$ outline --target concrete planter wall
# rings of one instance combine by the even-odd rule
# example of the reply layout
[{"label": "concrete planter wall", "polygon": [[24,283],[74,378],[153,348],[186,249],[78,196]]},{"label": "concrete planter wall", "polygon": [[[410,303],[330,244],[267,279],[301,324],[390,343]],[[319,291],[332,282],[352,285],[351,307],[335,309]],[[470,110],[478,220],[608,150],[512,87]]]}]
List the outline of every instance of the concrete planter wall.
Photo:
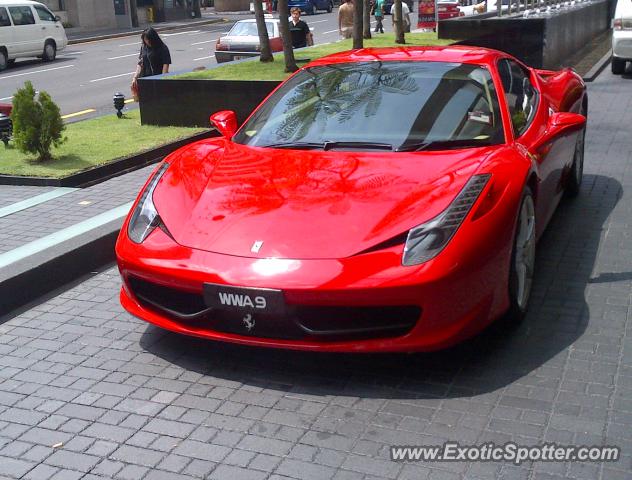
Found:
[{"label": "concrete planter wall", "polygon": [[439,38],[458,40],[460,44],[481,46],[497,49],[511,54],[533,67],[555,69],[564,65],[564,61],[583,47],[596,36],[609,28],[609,5],[607,0],[597,2],[548,17],[538,18],[529,17],[525,18],[515,16],[481,18],[464,17],[439,21]]},{"label": "concrete planter wall", "polygon": [[139,95],[141,118],[141,123],[146,124],[166,126],[170,125],[175,126],[206,127],[210,126],[209,117],[212,113],[222,110],[235,110],[240,125],[254,109],[280,82],[276,81],[249,81],[169,79],[165,77],[148,77],[139,79]]}]

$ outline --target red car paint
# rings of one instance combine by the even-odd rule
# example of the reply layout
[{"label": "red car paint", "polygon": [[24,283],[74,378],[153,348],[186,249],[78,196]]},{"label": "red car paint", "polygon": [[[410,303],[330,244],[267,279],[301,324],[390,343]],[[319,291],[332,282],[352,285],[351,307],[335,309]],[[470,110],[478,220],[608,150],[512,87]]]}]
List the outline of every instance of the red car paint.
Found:
[{"label": "red car paint", "polygon": [[438,15],[438,19],[443,20],[463,16],[459,9],[459,4],[457,1],[453,2],[448,1],[448,2],[441,1],[437,5]]},{"label": "red car paint", "polygon": [[[313,61],[309,66],[371,61],[431,61],[469,63],[485,66],[491,73],[499,98],[505,135],[505,144],[459,150],[410,152],[303,151],[245,146],[223,137],[200,141],[176,151],[165,159],[170,165],[156,187],[152,198],[166,228],[156,228],[140,245],[128,237],[129,215],[124,224],[115,249],[123,282],[120,297],[124,308],[141,319],[179,333],[248,345],[307,350],[364,352],[391,351],[430,351],[450,346],[473,335],[504,313],[509,306],[508,277],[518,210],[525,185],[530,184],[536,200],[536,231],[539,238],[560,199],[571,162],[576,135],[562,135],[543,142],[550,129],[549,115],[560,110],[579,111],[587,95],[581,78],[568,69],[542,76],[531,68],[531,81],[541,98],[531,125],[520,138],[515,139],[496,64],[508,54],[482,48],[450,46],[368,49],[339,53]],[[335,307],[416,306],[421,312],[413,327],[401,336],[343,339],[263,337],[247,329],[249,314],[237,315],[233,332],[211,329],[207,320],[184,321],[139,299],[131,283],[139,281],[201,299],[205,283],[243,287],[280,290],[289,309]],[[403,242],[388,243],[392,239],[438,214],[448,206],[473,174],[491,173],[491,178],[454,236],[436,257],[417,266],[402,266]],[[253,253],[255,240],[264,240],[260,251]]]}]

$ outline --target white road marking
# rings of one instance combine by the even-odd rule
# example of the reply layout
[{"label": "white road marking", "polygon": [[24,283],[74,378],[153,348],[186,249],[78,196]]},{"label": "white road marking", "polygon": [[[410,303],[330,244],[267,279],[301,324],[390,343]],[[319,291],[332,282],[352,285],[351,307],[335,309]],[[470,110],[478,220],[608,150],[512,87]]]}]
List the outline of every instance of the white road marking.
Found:
[{"label": "white road marking", "polygon": [[180,35],[194,33],[199,32],[199,30],[194,30],[196,31],[187,31],[175,33],[166,34],[162,34],[163,37],[167,37]]},{"label": "white road marking", "polygon": [[62,57],[66,57],[74,55],[79,55],[87,52],[83,51],[81,51],[73,52],[65,51],[65,53],[57,55],[57,58]]},{"label": "white road marking", "polygon": [[125,76],[132,75],[136,72],[134,71],[132,72],[130,72],[122,74],[106,77],[101,78],[92,80],[90,80],[90,83],[92,83],[110,79],[117,78]]},{"label": "white road marking", "polygon": [[114,60],[124,58],[126,58],[140,55],[137,53],[131,53],[133,54],[129,54],[118,56],[107,58],[107,60]]},{"label": "white road marking", "polygon": [[141,45],[141,43],[139,40],[138,42],[130,43],[119,45],[119,47],[132,46],[137,45]]},{"label": "white road marking", "polygon": [[336,32],[340,32],[339,31],[338,29],[334,30],[325,32],[323,32],[323,34],[327,34]]},{"label": "white road marking", "polygon": [[313,24],[326,22],[330,20],[320,20],[318,21],[310,21],[309,24]]},{"label": "white road marking", "polygon": [[24,73],[9,75],[0,77],[0,80],[17,77],[36,74],[37,73],[43,73],[55,70],[64,69],[68,68],[75,67],[74,63],[73,65],[69,65],[40,70],[33,71]]},{"label": "white road marking", "polygon": [[206,41],[196,42],[191,44],[191,46],[194,46],[202,44],[212,43],[213,42],[217,40],[208,40]]},{"label": "white road marking", "polygon": [[193,61],[198,61],[208,59],[214,58],[214,56],[204,56],[206,57],[202,57],[193,59]]}]

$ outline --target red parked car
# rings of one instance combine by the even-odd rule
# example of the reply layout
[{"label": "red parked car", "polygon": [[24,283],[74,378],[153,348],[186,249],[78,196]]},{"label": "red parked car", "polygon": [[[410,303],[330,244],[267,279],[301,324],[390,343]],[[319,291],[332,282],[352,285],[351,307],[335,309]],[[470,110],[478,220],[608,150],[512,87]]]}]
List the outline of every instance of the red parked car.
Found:
[{"label": "red parked car", "polygon": [[459,342],[504,315],[518,322],[526,313],[533,277],[536,241],[542,234],[564,192],[576,196],[582,179],[587,96],[583,79],[569,68],[555,72],[529,68],[507,54],[478,47],[451,46],[365,49],[331,55],[309,63],[280,85],[238,129],[235,113],[223,110],[210,116],[222,136],[189,144],[166,157],[144,186],[122,228],[115,251],[123,281],[120,297],[123,307],[137,317],[174,332],[234,343],[292,349],[359,352],[435,350]]},{"label": "red parked car", "polygon": [[[224,36],[217,39],[215,49],[215,59],[219,63],[242,59],[260,55],[260,43],[255,19],[247,19],[236,22],[228,33]],[[281,38],[278,19],[266,18],[265,21],[269,39],[271,51],[278,52],[283,50],[282,40]]]},{"label": "red parked car", "polygon": [[457,17],[465,15],[459,10],[459,1],[440,1],[437,3],[438,9],[438,19],[443,20]]}]

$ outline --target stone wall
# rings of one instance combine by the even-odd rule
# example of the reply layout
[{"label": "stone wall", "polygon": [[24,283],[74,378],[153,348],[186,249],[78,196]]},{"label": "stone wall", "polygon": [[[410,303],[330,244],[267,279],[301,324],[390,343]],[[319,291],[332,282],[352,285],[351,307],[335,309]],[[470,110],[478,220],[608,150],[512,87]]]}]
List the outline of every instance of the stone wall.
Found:
[{"label": "stone wall", "polygon": [[457,40],[460,44],[481,46],[505,51],[533,67],[555,69],[565,65],[565,61],[595,37],[609,28],[609,0],[602,0],[570,10],[564,11],[546,17],[523,17],[519,15],[486,18],[466,17],[439,21],[439,38]]}]

